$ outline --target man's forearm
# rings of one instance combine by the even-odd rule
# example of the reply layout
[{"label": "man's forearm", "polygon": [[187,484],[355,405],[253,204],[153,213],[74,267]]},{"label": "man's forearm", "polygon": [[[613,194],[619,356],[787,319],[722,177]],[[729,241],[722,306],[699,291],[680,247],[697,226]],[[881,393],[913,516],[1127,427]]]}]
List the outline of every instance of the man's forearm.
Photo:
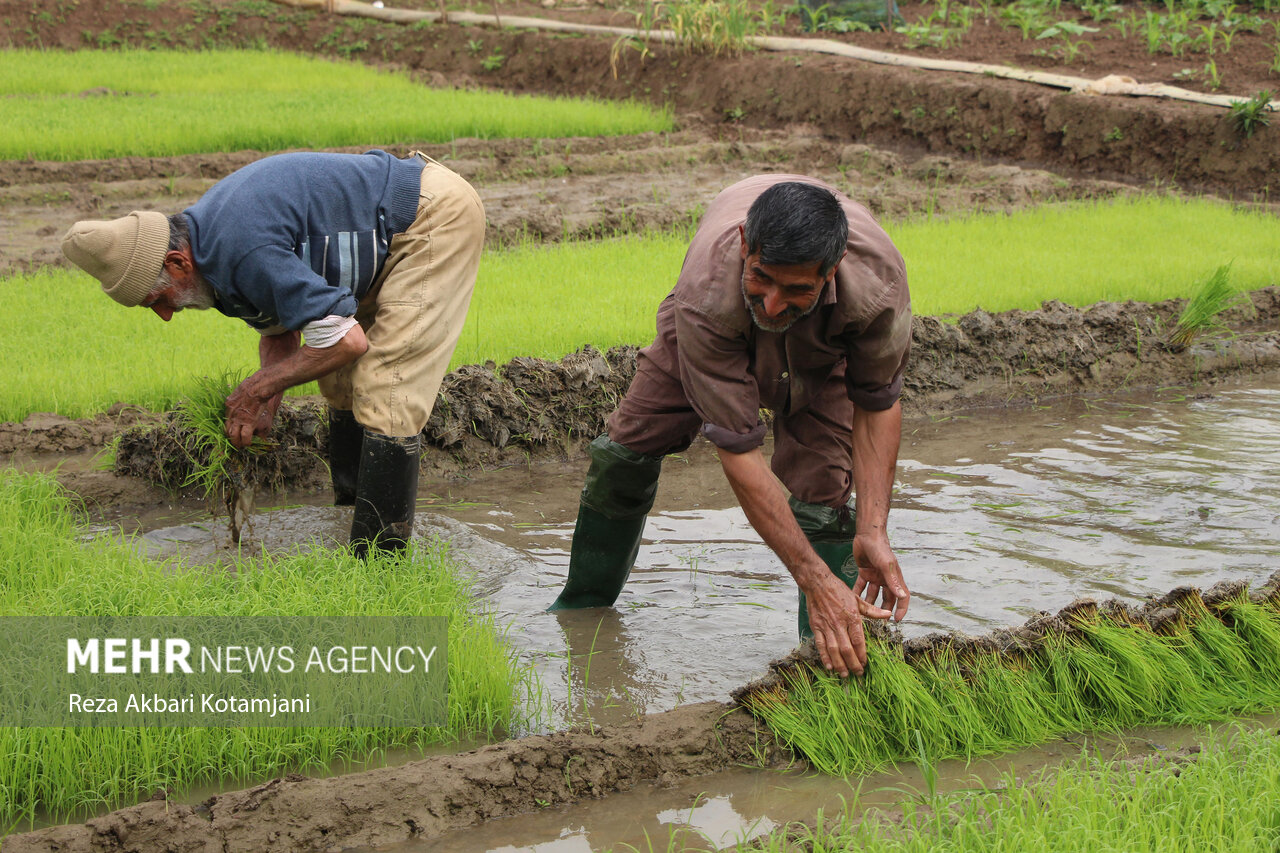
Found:
[{"label": "man's forearm", "polygon": [[260,367],[266,367],[284,360],[298,351],[301,344],[301,333],[297,331],[286,331],[279,334],[261,336],[259,342],[259,357]]},{"label": "man's forearm", "polygon": [[807,599],[809,611],[809,623],[818,652],[825,667],[843,676],[862,673],[866,664],[865,638],[862,627],[863,617],[886,618],[891,614],[862,601],[831,571],[809,543],[790,510],[781,485],[769,469],[760,449],[737,455],[720,449],[719,455],[727,477],[753,527],[782,561]]},{"label": "man's forearm", "polygon": [[266,435],[285,390],[323,376],[353,361],[368,350],[368,342],[360,326],[355,324],[335,345],[326,348],[298,347],[296,333],[264,338],[260,345],[260,357],[264,365],[238,386],[226,400],[227,417],[226,433],[234,446],[247,447],[256,435]]},{"label": "man's forearm", "polygon": [[259,353],[262,366],[247,382],[253,394],[261,399],[268,399],[290,388],[316,379],[352,362],[367,350],[368,345],[362,329],[357,324],[343,338],[330,347],[318,348],[298,345],[300,337],[298,332],[288,332],[281,335],[264,337],[260,343]]},{"label": "man's forearm", "polygon": [[870,411],[855,407],[852,438],[852,454],[857,533],[887,537],[887,523],[901,437],[902,416],[900,403],[882,411]]}]

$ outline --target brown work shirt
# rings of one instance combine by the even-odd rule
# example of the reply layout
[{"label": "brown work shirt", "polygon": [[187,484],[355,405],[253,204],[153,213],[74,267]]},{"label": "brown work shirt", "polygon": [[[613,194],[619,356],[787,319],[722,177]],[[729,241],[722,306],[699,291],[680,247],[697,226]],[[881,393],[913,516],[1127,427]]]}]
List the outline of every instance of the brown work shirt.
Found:
[{"label": "brown work shirt", "polygon": [[[911,310],[904,261],[890,239],[866,209],[821,181],[796,175],[761,175],[744,180],[724,190],[710,205],[688,249],[677,284],[658,310],[656,340],[640,352],[640,371],[655,370],[679,382],[688,401],[702,421],[701,433],[718,446],[738,454],[762,445],[766,429],[759,416],[763,407],[785,416],[807,409],[834,372],[842,368],[849,399],[860,408],[876,411],[890,408],[899,398],[911,339]],[[781,334],[762,330],[753,323],[740,286],[744,268],[739,231],[754,200],[772,184],[788,181],[808,182],[834,191],[849,220],[848,252],[812,312]]]}]

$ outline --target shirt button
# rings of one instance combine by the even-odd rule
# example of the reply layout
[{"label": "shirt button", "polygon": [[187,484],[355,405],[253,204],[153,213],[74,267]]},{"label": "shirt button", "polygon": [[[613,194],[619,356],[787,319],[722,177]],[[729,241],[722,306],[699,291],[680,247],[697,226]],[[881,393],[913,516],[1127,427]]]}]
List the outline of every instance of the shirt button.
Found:
[{"label": "shirt button", "polygon": [[789,378],[789,373],[785,371],[781,374],[781,378],[785,380]]}]

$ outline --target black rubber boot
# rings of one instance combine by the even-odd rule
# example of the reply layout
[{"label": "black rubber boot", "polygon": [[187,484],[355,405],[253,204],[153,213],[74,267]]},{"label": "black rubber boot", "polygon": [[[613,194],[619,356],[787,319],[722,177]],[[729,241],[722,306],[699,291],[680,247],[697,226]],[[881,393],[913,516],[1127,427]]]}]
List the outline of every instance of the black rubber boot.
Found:
[{"label": "black rubber boot", "polygon": [[393,551],[404,549],[412,535],[419,473],[420,436],[396,438],[365,431],[360,456],[359,474],[350,539],[354,554],[364,559],[370,549]]},{"label": "black rubber boot", "polygon": [[616,601],[636,559],[647,514],[653,505],[662,459],[636,453],[612,441],[605,434],[592,442],[589,451],[592,460],[582,492],[571,552],[568,576],[564,589],[548,609],[552,611],[587,607],[610,606]]},{"label": "black rubber boot", "polygon": [[329,434],[328,445],[328,459],[333,487],[335,506],[349,506],[355,503],[356,492],[364,430],[356,420],[352,411],[330,407],[328,411]]},{"label": "black rubber boot", "polygon": [[[793,498],[789,499],[790,507],[801,529],[815,551],[836,577],[852,589],[858,578],[858,569],[852,556],[852,539],[856,529],[854,513],[851,508],[838,509],[822,505],[805,503]],[[811,639],[813,635],[809,622],[806,597],[802,590],[799,595],[798,618],[798,633],[801,641]]]}]

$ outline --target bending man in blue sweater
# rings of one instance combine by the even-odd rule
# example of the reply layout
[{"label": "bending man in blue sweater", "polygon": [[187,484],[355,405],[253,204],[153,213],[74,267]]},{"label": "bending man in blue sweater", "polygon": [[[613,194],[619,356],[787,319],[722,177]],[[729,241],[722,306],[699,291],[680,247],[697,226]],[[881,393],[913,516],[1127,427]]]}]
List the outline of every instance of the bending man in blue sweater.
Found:
[{"label": "bending man in blue sweater", "polygon": [[401,160],[379,150],[362,154],[292,153],[269,157],[242,168],[214,185],[197,203],[175,216],[141,210],[116,220],[77,222],[62,240],[65,256],[100,281],[105,292],[122,305],[147,307],[167,323],[182,308],[213,309],[243,320],[260,333],[260,367],[227,400],[227,434],[238,448],[269,431],[285,389],[316,379],[330,407],[330,461],[336,505],[355,505],[351,539],[356,551],[403,548],[412,532],[421,437],[463,325],[477,273],[485,226],[483,205],[469,184],[453,172],[421,154]]}]

